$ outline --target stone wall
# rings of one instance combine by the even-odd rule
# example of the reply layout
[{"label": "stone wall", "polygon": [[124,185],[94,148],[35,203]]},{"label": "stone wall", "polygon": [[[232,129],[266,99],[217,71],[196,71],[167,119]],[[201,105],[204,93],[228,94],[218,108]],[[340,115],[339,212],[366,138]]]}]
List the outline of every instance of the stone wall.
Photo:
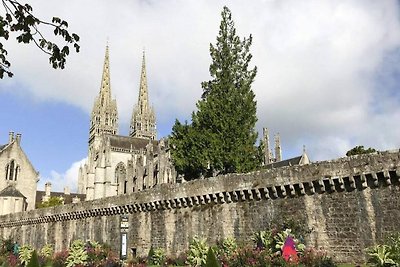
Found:
[{"label": "stone wall", "polygon": [[324,248],[340,262],[363,262],[365,248],[381,240],[389,233],[400,231],[400,191],[399,187],[400,167],[400,151],[392,151],[319,162],[306,166],[296,166],[262,171],[246,174],[234,174],[180,184],[162,184],[150,190],[124,195],[52,208],[19,213],[0,217],[0,234],[3,238],[11,236],[22,244],[29,243],[39,248],[46,243],[55,244],[56,251],[66,247],[73,239],[94,240],[110,244],[116,251],[120,248],[120,219],[123,214],[129,216],[128,247],[136,247],[138,255],[147,255],[150,246],[165,248],[169,254],[178,254],[187,249],[189,241],[194,235],[206,237],[209,243],[232,235],[240,241],[248,241],[254,232],[268,228],[273,221],[278,221],[283,217],[289,217],[307,225],[311,232],[307,240],[308,244]]}]

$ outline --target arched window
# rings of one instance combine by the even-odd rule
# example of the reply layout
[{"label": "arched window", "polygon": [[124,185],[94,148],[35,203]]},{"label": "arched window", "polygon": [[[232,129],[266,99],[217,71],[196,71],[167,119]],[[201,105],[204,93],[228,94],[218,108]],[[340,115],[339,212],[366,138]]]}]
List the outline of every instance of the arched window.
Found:
[{"label": "arched window", "polygon": [[9,173],[8,180],[13,180],[15,167],[14,164],[15,166],[14,160],[11,160],[9,167]]},{"label": "arched window", "polygon": [[124,180],[125,182],[126,170],[125,166],[121,161],[117,166],[115,172],[115,176],[114,183],[116,183],[118,184],[123,182]]},{"label": "arched window", "polygon": [[15,181],[17,180],[20,170],[20,166],[15,163],[15,160],[11,160],[6,166],[6,180]]}]

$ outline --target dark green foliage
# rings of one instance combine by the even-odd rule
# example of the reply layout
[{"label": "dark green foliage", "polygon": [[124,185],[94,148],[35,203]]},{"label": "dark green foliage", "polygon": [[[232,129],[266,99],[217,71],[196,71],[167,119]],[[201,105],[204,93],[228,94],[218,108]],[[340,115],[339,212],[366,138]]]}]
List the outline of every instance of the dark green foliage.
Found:
[{"label": "dark green foliage", "polygon": [[206,147],[204,146],[207,137],[201,134],[201,132],[196,130],[192,125],[188,125],[186,121],[185,124],[181,124],[177,119],[172,129],[171,144],[172,142],[172,153],[175,167],[178,173],[184,174],[186,179],[189,180],[194,178],[198,178],[201,174],[206,172],[207,168],[208,161]]},{"label": "dark green foliage", "polygon": [[38,256],[36,250],[34,250],[32,254],[31,258],[28,264],[27,263],[27,267],[40,267]]},{"label": "dark green foliage", "polygon": [[210,247],[208,251],[207,256],[205,267],[220,267],[221,265],[217,259],[214,252],[212,248]]},{"label": "dark green foliage", "polygon": [[[80,46],[78,45],[79,37],[77,34],[67,32],[68,24],[66,21],[54,16],[51,22],[42,21],[33,14],[33,8],[28,4],[22,4],[15,0],[2,0],[2,6],[4,9],[4,16],[0,16],[0,39],[8,40],[11,33],[17,34],[16,39],[19,43],[29,43],[33,42],[40,50],[49,55],[49,62],[55,69],[59,68],[63,69],[65,67],[66,59],[70,51],[70,44],[74,48],[76,52],[79,52]],[[7,51],[4,47],[2,42],[0,42],[0,79],[2,79],[5,74],[12,78],[13,74],[10,70],[11,63],[6,59]],[[62,41],[65,41],[65,45],[61,47],[44,36],[39,28],[40,25],[44,25],[52,28],[55,36],[60,36]]]},{"label": "dark green foliage", "polygon": [[371,148],[365,149],[364,146],[357,146],[346,152],[346,156],[349,156],[363,154],[367,154],[372,153],[377,151],[373,148]]},{"label": "dark green foliage", "polygon": [[[284,231],[287,229],[291,229],[291,233],[302,243],[304,242],[305,237],[309,235],[311,231],[307,226],[307,224],[302,220],[296,219],[296,220],[290,217],[284,216],[286,215],[281,215],[272,221],[271,225],[271,229],[274,235],[277,233]],[[273,244],[274,247],[277,244]]]},{"label": "dark green foliage", "polygon": [[152,259],[154,255],[154,251],[153,246],[151,246],[148,254],[147,261],[149,265],[153,265]]},{"label": "dark green foliage", "polygon": [[11,238],[7,238],[9,239],[0,240],[0,255],[5,255],[9,253],[12,253],[14,248],[14,243],[12,239]]},{"label": "dark green foliage", "polygon": [[211,80],[202,83],[203,93],[202,97],[197,104],[198,111],[192,114],[192,125],[176,122],[172,130],[171,142],[172,146],[172,156],[178,172],[185,175],[185,179],[192,179],[203,175],[208,176],[236,172],[245,172],[253,170],[260,165],[260,158],[255,143],[258,135],[255,130],[256,116],[256,106],[255,95],[251,89],[256,73],[256,67],[249,70],[249,66],[252,56],[249,51],[252,41],[252,37],[241,39],[237,36],[230,10],[224,6],[222,13],[222,19],[216,45],[210,44],[210,53],[212,60],[210,67]]}]

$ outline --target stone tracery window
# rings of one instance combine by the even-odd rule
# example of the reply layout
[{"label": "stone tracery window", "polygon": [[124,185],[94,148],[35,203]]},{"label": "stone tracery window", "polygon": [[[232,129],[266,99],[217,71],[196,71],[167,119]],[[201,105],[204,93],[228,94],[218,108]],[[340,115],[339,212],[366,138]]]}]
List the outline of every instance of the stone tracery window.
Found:
[{"label": "stone tracery window", "polygon": [[15,181],[17,181],[18,176],[20,172],[20,166],[17,164],[16,164],[14,159],[12,159],[6,166],[6,180]]}]

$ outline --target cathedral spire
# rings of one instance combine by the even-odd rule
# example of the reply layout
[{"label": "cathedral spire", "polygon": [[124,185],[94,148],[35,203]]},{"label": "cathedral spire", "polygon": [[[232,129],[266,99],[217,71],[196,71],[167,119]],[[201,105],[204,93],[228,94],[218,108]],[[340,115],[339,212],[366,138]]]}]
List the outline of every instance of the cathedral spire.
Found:
[{"label": "cathedral spire", "polygon": [[138,103],[141,113],[145,113],[145,111],[149,108],[148,97],[147,77],[146,74],[145,55],[145,51],[143,51],[142,62],[141,75],[140,82],[139,95],[138,99]]},{"label": "cathedral spire", "polygon": [[93,143],[95,136],[98,136],[104,133],[111,134],[117,134],[118,128],[118,116],[117,111],[116,100],[111,97],[110,69],[109,58],[109,47],[107,43],[106,49],[101,82],[99,95],[97,96],[93,106],[90,129],[89,134],[89,144]]},{"label": "cathedral spire", "polygon": [[143,50],[142,62],[141,75],[140,80],[139,91],[138,102],[133,111],[132,116],[130,128],[130,136],[133,137],[145,138],[153,140],[156,139],[156,125],[155,114],[153,108],[149,104],[148,90],[145,59],[145,53]]},{"label": "cathedral spire", "polygon": [[110,79],[109,60],[109,48],[108,43],[107,43],[103,68],[102,79],[101,83],[100,92],[101,103],[102,105],[106,105],[110,103],[111,101],[111,88]]}]

